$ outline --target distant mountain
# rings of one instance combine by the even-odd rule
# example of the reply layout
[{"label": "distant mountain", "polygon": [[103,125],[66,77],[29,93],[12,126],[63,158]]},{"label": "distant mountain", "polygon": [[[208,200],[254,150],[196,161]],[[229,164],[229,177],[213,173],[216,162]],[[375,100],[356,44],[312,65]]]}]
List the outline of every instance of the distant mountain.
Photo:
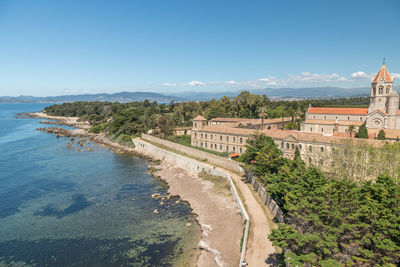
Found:
[{"label": "distant mountain", "polygon": [[[358,88],[351,88],[329,87],[315,87],[311,88],[270,88],[251,90],[246,90],[254,94],[264,94],[273,99],[289,99],[294,98],[298,99],[317,98],[330,98],[347,97],[368,96],[370,93],[370,88],[366,87]],[[176,93],[170,95],[178,96],[185,99],[193,101],[204,101],[214,99],[219,99],[224,96],[233,97],[239,94],[242,90],[232,90],[234,91],[214,92],[195,92],[191,91]]]},{"label": "distant mountain", "polygon": [[[0,102],[30,102],[53,103],[67,102],[88,101],[120,102],[123,103],[135,101],[143,101],[146,99],[152,102],[156,101],[159,103],[168,103],[171,101],[179,102],[188,101],[205,101],[213,99],[219,99],[226,95],[231,98],[237,96],[243,89],[237,90],[217,92],[201,91],[203,92],[196,91],[178,92],[167,95],[149,92],[124,92],[109,94],[104,93],[96,94],[68,95],[49,97],[20,96],[18,97],[0,97]],[[370,92],[370,87],[354,88],[326,87],[315,87],[311,88],[268,88],[252,90],[246,90],[254,94],[265,94],[272,99],[296,99],[319,98],[331,98],[348,97],[369,96]],[[399,91],[400,87],[394,88]]]},{"label": "distant mountain", "polygon": [[122,92],[118,93],[106,94],[107,93],[96,94],[67,95],[60,96],[46,97],[23,96],[13,97],[9,97],[5,96],[0,98],[0,102],[26,102],[33,103],[31,102],[42,103],[55,103],[66,102],[89,101],[119,102],[123,103],[137,101],[143,101],[146,99],[151,102],[156,101],[159,103],[168,103],[172,101],[180,102],[185,100],[176,96],[172,96],[149,92]]}]

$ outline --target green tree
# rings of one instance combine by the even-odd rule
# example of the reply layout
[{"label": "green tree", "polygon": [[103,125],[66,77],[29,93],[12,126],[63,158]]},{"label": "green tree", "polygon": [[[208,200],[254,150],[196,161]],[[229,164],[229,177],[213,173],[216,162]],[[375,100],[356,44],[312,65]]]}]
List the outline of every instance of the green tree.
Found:
[{"label": "green tree", "polygon": [[385,135],[385,131],[382,129],[381,129],[378,134],[377,139],[380,140],[385,140],[386,139]]},{"label": "green tree", "polygon": [[346,133],[347,131],[350,135],[350,139],[351,138],[353,137],[353,133],[355,133],[355,126],[353,125],[349,125],[347,129],[346,128]]},{"label": "green tree", "polygon": [[367,139],[369,138],[368,133],[368,131],[366,127],[366,123],[365,122],[359,127],[358,131],[355,136],[357,138]]},{"label": "green tree", "polygon": [[157,120],[157,126],[163,139],[174,134],[174,130],[176,126],[175,121],[175,119],[171,116],[166,114],[162,114]]}]

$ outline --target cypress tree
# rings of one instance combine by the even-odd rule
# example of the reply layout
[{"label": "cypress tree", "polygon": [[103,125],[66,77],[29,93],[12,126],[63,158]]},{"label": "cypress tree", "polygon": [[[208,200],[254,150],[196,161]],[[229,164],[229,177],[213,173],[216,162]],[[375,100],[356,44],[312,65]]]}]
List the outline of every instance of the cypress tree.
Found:
[{"label": "cypress tree", "polygon": [[385,135],[385,131],[382,129],[381,129],[378,134],[377,139],[380,140],[385,140],[386,139]]},{"label": "cypress tree", "polygon": [[359,128],[359,129],[355,136],[357,138],[361,138],[366,139],[370,138],[368,136],[368,131],[366,127],[366,123],[364,122]]},{"label": "cypress tree", "polygon": [[296,146],[294,158],[294,162],[295,160],[296,162],[300,160],[302,160],[298,146]]}]

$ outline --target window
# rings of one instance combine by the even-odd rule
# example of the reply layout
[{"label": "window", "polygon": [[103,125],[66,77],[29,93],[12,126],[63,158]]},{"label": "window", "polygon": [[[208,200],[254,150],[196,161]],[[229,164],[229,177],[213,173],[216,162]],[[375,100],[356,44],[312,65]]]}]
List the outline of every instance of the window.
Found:
[{"label": "window", "polygon": [[311,158],[312,157],[309,157],[309,161],[310,165],[312,161]]},{"label": "window", "polygon": [[302,149],[302,145],[300,143],[299,145],[299,149],[301,150]]},{"label": "window", "polygon": [[195,128],[197,128],[197,123],[195,123]]},{"label": "window", "polygon": [[379,88],[379,94],[383,94],[383,87],[381,85]]},{"label": "window", "polygon": [[200,143],[201,147],[203,147],[203,142]]},{"label": "window", "polygon": [[312,128],[311,126],[310,129],[311,133],[313,129]]},{"label": "window", "polygon": [[326,120],[326,116],[324,116],[325,121]]},{"label": "window", "polygon": [[220,150],[222,150],[222,145],[220,145]]},{"label": "window", "polygon": [[320,165],[323,165],[323,159],[320,159],[319,162]]},{"label": "window", "polygon": [[207,148],[207,143],[205,143],[205,148]]},{"label": "window", "polygon": [[235,152],[235,147],[233,147],[233,152]]},{"label": "window", "polygon": [[386,94],[389,94],[389,87],[386,87]]},{"label": "window", "polygon": [[268,126],[267,129],[270,130],[271,128],[271,126]]},{"label": "window", "polygon": [[281,145],[282,150],[284,147],[284,142],[282,140]]},{"label": "window", "polygon": [[235,137],[233,137],[233,142],[235,142]]},{"label": "window", "polygon": [[348,120],[350,120],[350,117],[348,117]]},{"label": "window", "polygon": [[360,121],[362,121],[362,117],[360,117]]},{"label": "window", "polygon": [[203,134],[201,134],[201,139],[203,139]]},{"label": "window", "polygon": [[322,151],[320,152],[324,152],[324,147],[321,146],[320,150]]},{"label": "window", "polygon": [[321,132],[325,131],[323,130],[325,129],[321,128]]},{"label": "window", "polygon": [[294,144],[291,145],[292,149],[294,149]]},{"label": "window", "polygon": [[314,114],[313,119],[315,119],[315,115]]},{"label": "window", "polygon": [[243,141],[241,137],[240,139],[240,143],[244,142]]},{"label": "window", "polygon": [[211,135],[211,140],[213,140],[213,135]]},{"label": "window", "polygon": [[205,139],[207,139],[207,134],[205,134]]},{"label": "window", "polygon": [[197,138],[197,133],[195,133],[195,138]]},{"label": "window", "polygon": [[373,87],[373,95],[376,95],[376,87]]},{"label": "window", "polygon": [[222,134],[220,137],[220,141],[222,141]]},{"label": "window", "polygon": [[286,145],[287,150],[288,148],[289,150],[290,145],[288,142]]},{"label": "window", "polygon": [[312,145],[309,146],[309,151],[312,152]]},{"label": "window", "polygon": [[228,152],[229,148],[229,146],[226,146],[226,152]]},{"label": "window", "polygon": [[240,153],[242,153],[242,148],[239,149]]},{"label": "window", "polygon": [[226,141],[229,142],[229,136],[226,136]]}]

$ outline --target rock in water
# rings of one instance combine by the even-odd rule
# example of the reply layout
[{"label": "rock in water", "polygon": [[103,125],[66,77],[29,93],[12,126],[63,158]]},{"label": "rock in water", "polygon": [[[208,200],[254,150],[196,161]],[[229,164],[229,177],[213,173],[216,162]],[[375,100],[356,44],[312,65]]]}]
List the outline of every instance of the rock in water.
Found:
[{"label": "rock in water", "polygon": [[190,223],[186,223],[186,227],[189,227],[193,224]]},{"label": "rock in water", "polygon": [[70,150],[73,150],[73,148],[71,144],[71,142],[70,144],[69,141],[67,145]]},{"label": "rock in water", "polygon": [[158,214],[159,213],[157,209],[156,208],[153,212],[154,214]]}]

